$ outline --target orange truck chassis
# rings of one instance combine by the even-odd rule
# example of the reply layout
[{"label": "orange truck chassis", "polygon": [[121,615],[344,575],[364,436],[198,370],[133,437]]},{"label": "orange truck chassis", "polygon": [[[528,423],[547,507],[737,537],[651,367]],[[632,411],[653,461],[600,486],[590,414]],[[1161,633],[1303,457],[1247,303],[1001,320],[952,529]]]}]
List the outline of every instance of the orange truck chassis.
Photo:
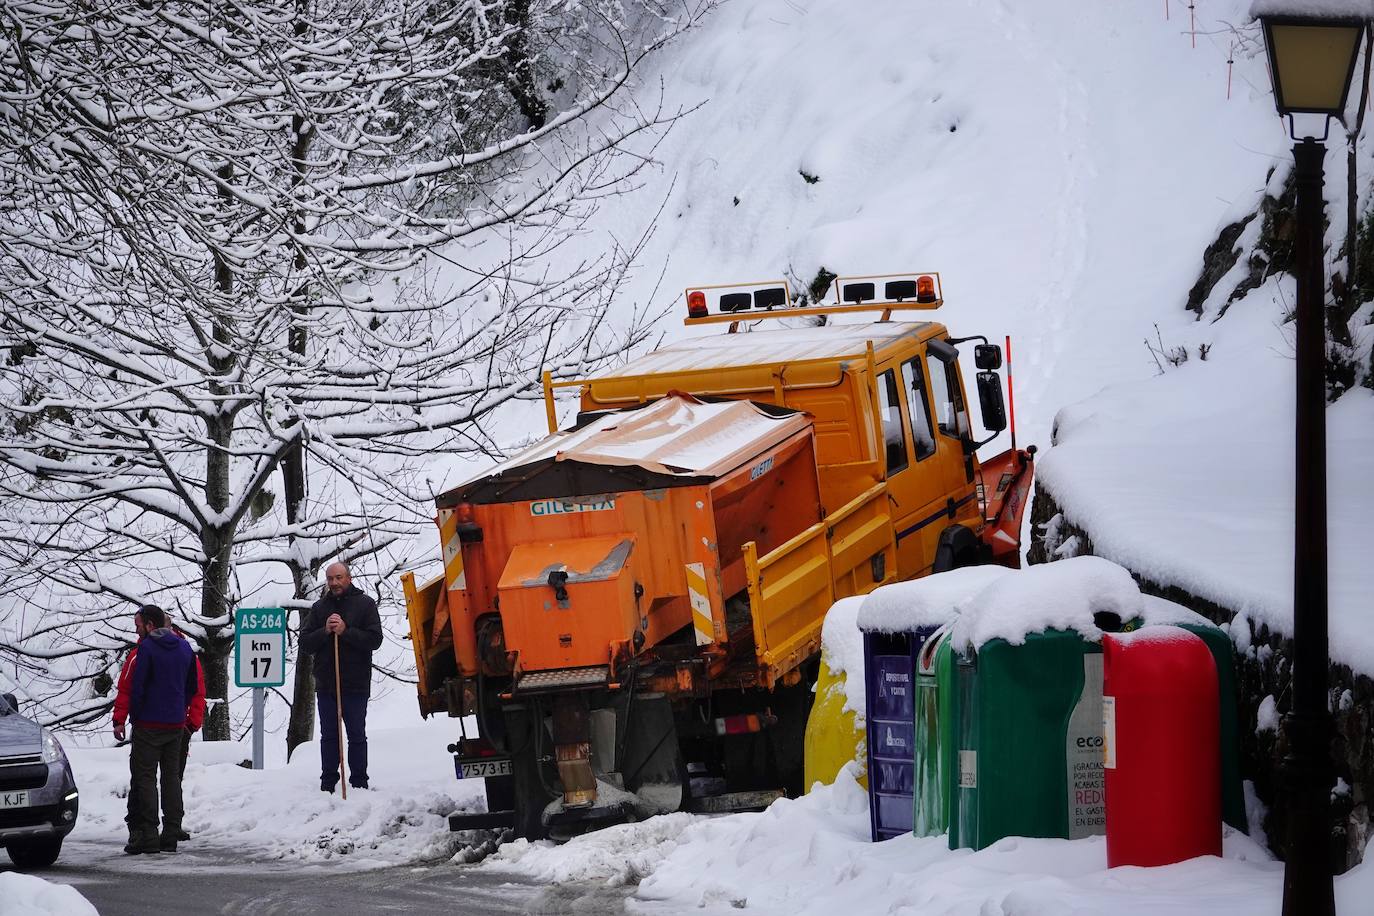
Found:
[{"label": "orange truck chassis", "polygon": [[[832,602],[901,579],[979,562],[1019,563],[1019,536],[1035,449],[1012,449],[979,463],[955,343],[938,323],[888,321],[892,313],[942,305],[938,274],[836,280],[836,305],[796,309],[781,283],[688,289],[689,324],[731,321],[731,334],[682,341],[649,354],[615,373],[589,381],[545,381],[551,436],[436,500],[444,572],[425,583],[403,576],[422,713],[477,718],[452,747],[459,778],[486,778],[489,813],[453,819],[452,827],[512,827],[522,837],[565,836],[609,822],[674,810],[734,810],[801,792],[803,735],[818,663],[821,625]],[[879,310],[880,322],[734,333],[738,322],[773,317]],[[1003,429],[999,347],[975,347],[985,429]],[[572,428],[556,431],[554,394],[576,386],[583,408]]]}]

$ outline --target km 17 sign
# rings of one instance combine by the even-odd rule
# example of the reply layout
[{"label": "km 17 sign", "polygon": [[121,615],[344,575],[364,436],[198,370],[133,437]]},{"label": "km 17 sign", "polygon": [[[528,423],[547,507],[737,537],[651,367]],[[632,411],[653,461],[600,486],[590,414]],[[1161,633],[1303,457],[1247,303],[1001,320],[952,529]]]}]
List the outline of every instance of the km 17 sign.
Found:
[{"label": "km 17 sign", "polygon": [[285,685],[286,612],[281,608],[238,608],[235,614],[235,684],[240,687],[273,687]]}]

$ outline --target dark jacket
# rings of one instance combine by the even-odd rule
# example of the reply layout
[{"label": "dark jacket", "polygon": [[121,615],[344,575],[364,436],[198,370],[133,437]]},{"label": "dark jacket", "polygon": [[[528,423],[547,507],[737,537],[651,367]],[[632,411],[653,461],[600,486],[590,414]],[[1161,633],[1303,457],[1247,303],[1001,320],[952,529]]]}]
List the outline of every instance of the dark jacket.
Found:
[{"label": "dark jacket", "polygon": [[312,605],[310,613],[301,633],[300,644],[303,650],[314,655],[313,668],[317,692],[335,694],[334,637],[324,629],[327,618],[338,612],[347,627],[339,638],[340,687],[344,693],[370,694],[372,652],[382,645],[383,635],[376,603],[355,586],[350,586],[341,596],[335,597],[331,591]]},{"label": "dark jacket", "polygon": [[198,683],[196,659],[188,642],[168,628],[160,628],[140,639],[137,649],[137,662],[133,667],[129,697],[129,713],[136,728],[171,729],[180,730],[184,728],[197,691]]}]

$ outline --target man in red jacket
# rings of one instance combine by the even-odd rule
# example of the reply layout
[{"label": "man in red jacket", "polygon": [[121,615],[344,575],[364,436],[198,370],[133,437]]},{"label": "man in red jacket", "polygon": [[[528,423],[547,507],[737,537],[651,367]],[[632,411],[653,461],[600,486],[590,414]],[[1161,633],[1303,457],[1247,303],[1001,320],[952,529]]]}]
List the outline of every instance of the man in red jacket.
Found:
[{"label": "man in red jacket", "polygon": [[[206,706],[204,676],[199,656],[194,656],[197,690],[188,708],[180,746],[179,776],[184,777],[192,736],[202,727]],[[113,713],[115,738],[120,741],[125,740],[125,726],[128,718],[133,678],[138,649],[136,644],[130,651],[123,664],[118,679]],[[141,614],[135,614],[135,627],[140,638],[152,628],[147,626]],[[178,841],[190,840],[190,835],[182,827],[176,830]],[[137,802],[133,797],[134,786],[130,787],[129,812],[134,811]],[[171,623],[168,614],[168,624],[176,635],[185,639],[185,633]],[[126,814],[126,823],[131,818]]]}]

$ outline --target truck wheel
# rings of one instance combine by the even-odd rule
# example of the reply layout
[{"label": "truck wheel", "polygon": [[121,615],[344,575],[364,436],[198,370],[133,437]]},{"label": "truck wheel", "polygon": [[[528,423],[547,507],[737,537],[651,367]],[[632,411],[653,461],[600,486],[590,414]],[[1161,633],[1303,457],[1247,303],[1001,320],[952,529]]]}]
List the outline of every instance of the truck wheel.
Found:
[{"label": "truck wheel", "polygon": [[22,871],[45,869],[53,865],[59,857],[62,845],[62,838],[46,840],[34,840],[11,843],[7,848],[7,852],[15,867]]},{"label": "truck wheel", "polygon": [[801,667],[801,681],[792,687],[780,687],[775,690],[772,708],[779,721],[773,728],[765,733],[769,741],[776,788],[782,788],[792,799],[805,793],[805,731],[814,697],[813,690],[819,674],[819,657],[808,660]]}]

